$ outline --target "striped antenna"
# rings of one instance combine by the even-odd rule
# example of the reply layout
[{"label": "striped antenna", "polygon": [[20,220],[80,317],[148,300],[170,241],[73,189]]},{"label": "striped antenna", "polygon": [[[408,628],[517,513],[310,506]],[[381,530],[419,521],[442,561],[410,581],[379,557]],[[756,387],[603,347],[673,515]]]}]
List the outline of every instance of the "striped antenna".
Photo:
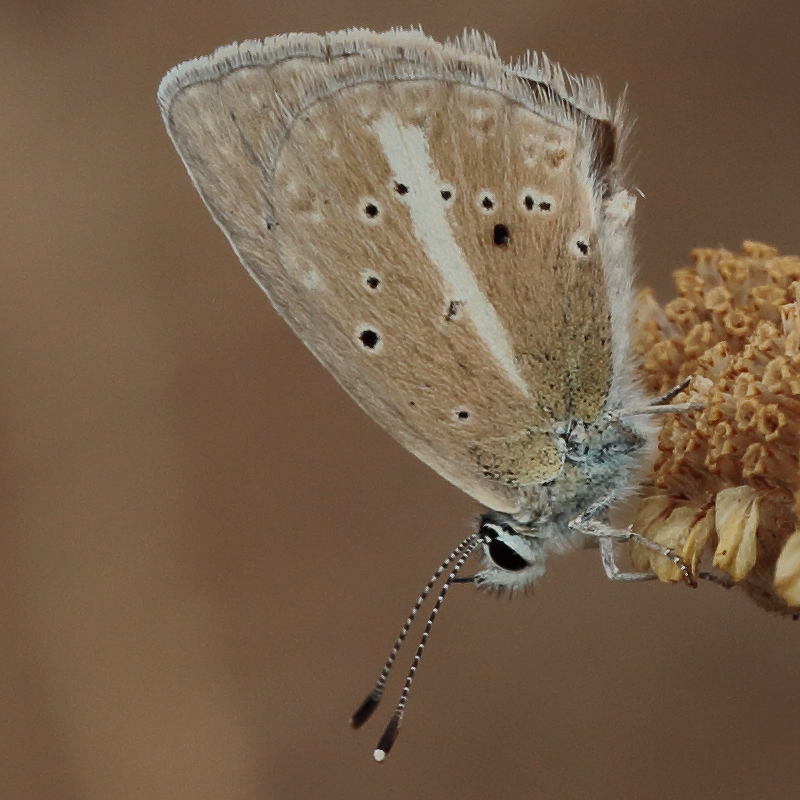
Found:
[{"label": "striped antenna", "polygon": [[438,575],[457,554],[458,560],[442,586],[439,594],[429,617],[404,685],[399,702],[373,753],[375,760],[380,763],[384,761],[398,737],[411,685],[417,670],[431,630],[448,590],[464,564],[474,550],[482,542],[482,536],[474,534],[461,543],[440,569]]},{"label": "striped antenna", "polygon": [[429,593],[443,572],[449,565],[462,551],[466,547],[471,544],[477,534],[472,534],[459,544],[450,554],[440,566],[431,578],[417,600],[392,648],[392,649],[374,688],[361,705],[351,717],[351,728],[356,729],[361,727],[372,715],[377,708],[383,696],[387,679],[394,662],[416,616]]}]

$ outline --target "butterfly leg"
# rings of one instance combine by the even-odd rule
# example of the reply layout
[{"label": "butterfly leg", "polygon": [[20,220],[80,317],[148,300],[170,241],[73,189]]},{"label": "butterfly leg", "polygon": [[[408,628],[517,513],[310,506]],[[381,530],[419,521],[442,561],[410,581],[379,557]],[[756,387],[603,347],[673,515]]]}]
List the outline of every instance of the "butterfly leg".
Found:
[{"label": "butterfly leg", "polygon": [[689,376],[680,383],[659,397],[653,399],[649,405],[653,406],[657,406],[669,404],[675,397],[686,389],[694,376]]},{"label": "butterfly leg", "polygon": [[608,537],[601,537],[599,540],[599,547],[601,558],[603,568],[608,579],[618,581],[625,581],[630,582],[651,580],[656,579],[656,575],[650,572],[628,572],[620,570],[616,562],[615,557],[614,540]]},{"label": "butterfly leg", "polygon": [[[622,531],[616,530],[598,522],[592,521],[577,525],[574,529],[588,536],[597,537],[600,541],[602,555],[603,540],[608,540],[607,548],[613,548],[613,544],[619,542],[634,542],[667,558],[677,566],[686,584],[694,588],[698,587],[697,583],[687,565],[678,553],[630,530]],[[611,577],[607,568],[604,559],[604,566],[607,574]],[[612,578],[619,580],[632,580],[629,578]]]},{"label": "butterfly leg", "polygon": [[[679,554],[672,550],[628,529],[624,531],[615,529],[593,518],[606,510],[614,501],[616,493],[610,493],[607,497],[591,506],[582,514],[570,523],[570,529],[599,540],[603,566],[607,576],[613,580],[631,581],[636,580],[650,580],[653,576],[649,573],[624,573],[617,567],[614,556],[614,544],[620,542],[634,542],[667,558],[677,566],[688,586],[696,587],[697,583],[689,568]],[[634,577],[642,574],[647,577]]]},{"label": "butterfly leg", "polygon": [[611,412],[607,415],[607,419],[611,421],[631,416],[663,414],[678,414],[693,410],[701,410],[705,407],[705,403],[696,403],[671,404],[671,400],[687,388],[694,376],[690,376],[661,396],[654,399],[644,407],[638,408],[619,409]]}]

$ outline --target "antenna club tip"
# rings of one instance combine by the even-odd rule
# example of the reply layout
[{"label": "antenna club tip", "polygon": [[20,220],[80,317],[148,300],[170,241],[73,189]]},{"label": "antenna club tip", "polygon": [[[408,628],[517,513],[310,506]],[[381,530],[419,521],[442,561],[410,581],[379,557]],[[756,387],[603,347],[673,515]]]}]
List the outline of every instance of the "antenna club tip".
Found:
[{"label": "antenna club tip", "polygon": [[386,758],[393,746],[399,734],[400,726],[402,719],[402,711],[400,712],[395,712],[381,737],[378,742],[376,748],[373,752],[373,756],[377,762],[381,762]]},{"label": "antenna club tip", "polygon": [[351,717],[350,722],[351,728],[358,729],[369,719],[377,708],[380,702],[382,696],[382,692],[373,691]]}]

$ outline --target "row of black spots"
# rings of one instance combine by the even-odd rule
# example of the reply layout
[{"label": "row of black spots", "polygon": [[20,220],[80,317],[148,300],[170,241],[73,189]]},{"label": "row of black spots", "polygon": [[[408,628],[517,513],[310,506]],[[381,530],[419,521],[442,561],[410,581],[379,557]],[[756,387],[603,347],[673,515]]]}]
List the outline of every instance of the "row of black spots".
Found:
[{"label": "row of black spots", "polygon": [[552,198],[548,196],[539,194],[531,190],[524,190],[521,196],[521,204],[527,212],[533,212],[546,215],[551,214],[554,210],[554,202]]},{"label": "row of black spots", "polygon": [[[521,205],[527,212],[535,212],[545,215],[550,214],[554,211],[555,205],[551,197],[544,195],[539,195],[531,190],[524,190],[520,198]],[[483,189],[479,192],[476,198],[476,203],[479,210],[485,214],[493,214],[498,208],[498,203],[495,195],[488,190]]]},{"label": "row of black spots", "polygon": [[[478,208],[485,214],[493,213],[497,205],[496,197],[490,192],[485,191],[478,194]],[[527,210],[538,210],[547,213],[552,211],[553,205],[551,200],[541,200],[536,204],[531,194],[525,194],[523,204]],[[493,242],[499,246],[507,245],[511,239],[510,229],[504,224],[496,224],[493,230]],[[381,211],[376,201],[369,200],[363,207],[363,212],[368,221],[376,221]],[[395,183],[395,191],[402,196],[408,193],[409,187],[402,183]],[[441,190],[442,198],[448,203],[453,197],[453,191],[449,187]],[[588,244],[582,241],[577,245],[585,257],[588,252]]]},{"label": "row of black spots", "polygon": [[[445,184],[440,190],[440,195],[445,202],[450,201],[454,195],[454,190],[449,184]],[[394,185],[396,193],[402,196],[408,194],[409,190],[408,185],[397,181]]]},{"label": "row of black spots", "polygon": [[[538,199],[531,193],[523,193],[521,203],[526,211],[544,214],[551,214],[554,210],[554,201],[548,197],[542,197]],[[485,214],[490,214],[495,212],[498,206],[496,195],[486,190],[479,192],[476,201],[478,209]],[[363,206],[363,213],[370,220],[376,219],[381,211],[377,201],[367,200]],[[453,200],[454,192],[451,186],[440,190],[441,198],[447,202]],[[409,193],[409,187],[402,183],[395,183],[395,190],[400,196]]]},{"label": "row of black spots", "polygon": [[[362,201],[361,211],[367,222],[377,222],[382,212],[381,207],[377,200],[369,198]],[[452,204],[455,194],[453,187],[448,184],[444,184],[439,191],[442,199],[448,206]],[[407,184],[400,182],[395,182],[394,186],[394,190],[398,195],[403,196],[409,194],[410,188]]]}]

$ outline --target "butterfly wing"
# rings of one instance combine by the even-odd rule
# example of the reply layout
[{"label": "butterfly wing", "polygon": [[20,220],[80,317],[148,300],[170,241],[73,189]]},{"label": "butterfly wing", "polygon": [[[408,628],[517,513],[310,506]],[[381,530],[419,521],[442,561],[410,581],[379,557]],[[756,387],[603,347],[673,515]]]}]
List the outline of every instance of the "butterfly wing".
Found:
[{"label": "butterfly wing", "polygon": [[198,191],[247,269],[297,334],[366,412],[437,472],[492,509],[517,511],[524,487],[551,479],[560,469],[560,455],[552,431],[555,422],[570,418],[595,419],[612,401],[622,362],[612,346],[611,315],[624,313],[630,269],[616,242],[627,239],[628,196],[616,187],[616,124],[597,86],[570,78],[544,60],[513,69],[501,64],[490,41],[474,35],[442,46],[417,31],[353,31],[322,36],[296,34],[235,45],[175,68],[163,79],[158,98],[168,131]]}]

